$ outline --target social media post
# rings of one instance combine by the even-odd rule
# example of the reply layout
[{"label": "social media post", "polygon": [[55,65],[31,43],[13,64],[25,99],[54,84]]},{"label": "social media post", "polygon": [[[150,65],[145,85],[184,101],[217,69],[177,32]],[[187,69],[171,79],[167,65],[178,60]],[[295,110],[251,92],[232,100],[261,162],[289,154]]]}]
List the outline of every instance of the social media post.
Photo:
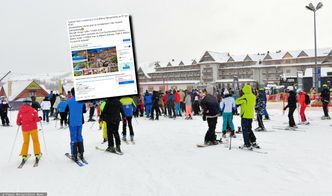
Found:
[{"label": "social media post", "polygon": [[[136,72],[133,45],[130,23],[130,18],[127,13],[122,15],[90,18],[80,19],[76,19],[68,21],[68,26],[71,57],[71,63],[74,81],[74,87],[76,91],[76,99],[81,101],[91,99],[130,95],[137,94],[137,89]],[[129,89],[124,90],[124,86]],[[107,89],[103,88],[107,85]]]}]

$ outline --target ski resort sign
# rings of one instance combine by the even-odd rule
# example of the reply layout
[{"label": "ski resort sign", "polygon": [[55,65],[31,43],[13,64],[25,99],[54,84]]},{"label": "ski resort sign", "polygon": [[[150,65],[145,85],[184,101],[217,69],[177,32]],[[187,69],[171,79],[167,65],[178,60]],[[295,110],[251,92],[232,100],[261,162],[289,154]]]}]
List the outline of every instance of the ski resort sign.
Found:
[{"label": "ski resort sign", "polygon": [[138,92],[138,84],[137,79],[133,37],[131,27],[130,15],[126,14],[109,16],[69,20],[67,23],[69,35],[69,39],[71,60],[71,68],[73,75],[74,86],[76,94],[76,100],[81,101],[85,100],[98,99],[131,95],[136,95]]}]

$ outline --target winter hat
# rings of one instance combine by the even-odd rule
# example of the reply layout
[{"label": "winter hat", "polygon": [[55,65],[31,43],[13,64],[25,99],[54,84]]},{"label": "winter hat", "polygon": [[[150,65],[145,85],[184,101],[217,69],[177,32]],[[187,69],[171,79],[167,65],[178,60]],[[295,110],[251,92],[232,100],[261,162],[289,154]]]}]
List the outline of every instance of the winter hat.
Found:
[{"label": "winter hat", "polygon": [[226,88],[224,91],[224,95],[228,95],[229,93],[229,92]]}]

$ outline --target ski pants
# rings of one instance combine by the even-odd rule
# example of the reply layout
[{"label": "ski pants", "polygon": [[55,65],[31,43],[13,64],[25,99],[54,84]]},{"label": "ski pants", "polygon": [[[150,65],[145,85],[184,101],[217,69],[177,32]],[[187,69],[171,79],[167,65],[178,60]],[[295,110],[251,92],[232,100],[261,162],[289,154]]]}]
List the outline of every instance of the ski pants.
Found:
[{"label": "ski pants", "polygon": [[177,103],[175,104],[176,116],[181,116],[182,114],[181,115],[181,110],[180,103]]},{"label": "ski pants", "polygon": [[9,121],[8,116],[6,111],[0,113],[1,117],[2,125],[9,125]]},{"label": "ski pants", "polygon": [[102,121],[102,123],[103,135],[102,135],[104,140],[105,138],[107,140],[108,136],[107,138],[107,125],[105,121]]},{"label": "ski pants", "polygon": [[145,107],[145,113],[147,117],[150,117],[152,108],[152,104],[146,104]]},{"label": "ski pants", "polygon": [[305,112],[306,106],[301,106],[300,109],[301,122],[305,122],[306,120]]},{"label": "ski pants", "polygon": [[60,124],[62,127],[64,123],[66,127],[67,123],[67,113],[65,112],[60,112]]},{"label": "ski pants", "polygon": [[49,111],[51,110],[43,110],[43,121],[47,120],[45,121],[48,122],[49,122]]},{"label": "ski pants", "polygon": [[289,120],[289,126],[291,127],[295,126],[295,123],[293,115],[295,110],[297,109],[295,108],[289,108],[288,116]]},{"label": "ski pants", "polygon": [[226,133],[227,127],[227,123],[230,127],[232,132],[234,132],[235,128],[234,130],[233,118],[233,114],[231,112],[229,113],[224,112],[222,116],[223,116],[223,126],[222,131],[225,135]]},{"label": "ski pants", "polygon": [[168,103],[168,113],[169,117],[172,117],[173,114],[173,117],[176,117],[175,108],[174,103]]},{"label": "ski pants", "polygon": [[204,141],[207,142],[214,142],[216,140],[216,136],[215,132],[217,121],[217,117],[212,117],[214,118],[207,118],[208,127],[208,131],[206,132]]},{"label": "ski pants", "polygon": [[188,117],[192,117],[192,109],[191,105],[186,105],[186,115],[187,119]]},{"label": "ski pants", "polygon": [[27,156],[29,147],[30,137],[31,136],[33,143],[34,153],[35,155],[39,155],[40,153],[40,145],[38,137],[38,130],[36,129],[29,131],[22,131],[23,137],[23,143],[20,156],[21,155],[23,156]]},{"label": "ski pants", "polygon": [[256,138],[252,130],[252,119],[250,119],[242,118],[241,121],[242,130],[244,142],[245,147],[246,146],[250,146],[252,142],[253,143],[256,142]]},{"label": "ski pants", "polygon": [[159,119],[160,112],[159,109],[159,105],[153,105],[152,108],[151,114],[151,118],[154,119],[154,112],[156,115],[156,119]]},{"label": "ski pants", "polygon": [[134,134],[132,123],[132,117],[126,117],[126,120],[121,121],[123,122],[123,128],[122,135],[125,136],[126,136],[126,131],[127,123],[129,128],[130,134],[130,136],[133,136]]},{"label": "ski pants", "polygon": [[91,108],[90,106],[89,115],[89,119],[90,121],[93,117],[95,111],[95,107],[93,105]]},{"label": "ski pants", "polygon": [[108,143],[108,147],[114,147],[114,140],[115,138],[115,142],[116,146],[120,146],[121,145],[120,138],[118,131],[119,127],[119,122],[106,122],[107,129]]},{"label": "ski pants", "polygon": [[70,126],[69,124],[70,136],[71,141],[70,143],[71,151],[72,155],[77,155],[77,151],[78,152],[81,154],[83,154],[84,151],[83,146],[82,128],[82,124],[81,126]]},{"label": "ski pants", "polygon": [[193,107],[194,113],[194,115],[199,115],[199,102],[198,101],[194,101]]},{"label": "ski pants", "polygon": [[329,116],[328,111],[328,104],[330,104],[324,101],[323,102],[323,108],[324,116],[327,117]]},{"label": "ski pants", "polygon": [[263,121],[263,114],[259,113],[257,113],[257,118],[258,126],[263,129],[265,128]]}]

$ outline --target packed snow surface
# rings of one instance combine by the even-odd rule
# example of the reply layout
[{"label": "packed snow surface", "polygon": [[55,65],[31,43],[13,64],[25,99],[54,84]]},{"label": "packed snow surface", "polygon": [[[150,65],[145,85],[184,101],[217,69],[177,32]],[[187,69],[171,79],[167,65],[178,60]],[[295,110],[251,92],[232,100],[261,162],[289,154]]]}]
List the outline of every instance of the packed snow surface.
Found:
[{"label": "packed snow surface", "polygon": [[[32,167],[34,160],[32,156],[22,169],[16,169],[22,159],[19,155],[22,142],[22,135],[19,131],[10,162],[9,157],[17,129],[16,125],[8,128],[0,127],[1,158],[0,163],[0,192],[46,192],[51,196],[66,195],[81,195],[148,196],[167,196],[174,195],[178,196],[223,195],[265,195],[291,196],[298,195],[332,195],[332,147],[331,143],[332,133],[331,120],[321,120],[322,113],[321,108],[309,108],[306,113],[311,125],[299,125],[299,131],[288,131],[272,128],[288,126],[287,112],[283,115],[281,103],[268,103],[271,120],[264,122],[268,132],[255,132],[258,142],[266,154],[240,150],[238,146],[243,144],[242,136],[238,135],[232,142],[232,150],[227,149],[224,144],[203,148],[197,148],[196,144],[202,143],[208,124],[202,120],[201,116],[195,116],[193,120],[186,120],[182,117],[175,120],[163,117],[158,121],[152,121],[145,118],[133,119],[136,145],[122,143],[123,156],[95,150],[95,146],[106,148],[106,144],[102,144],[102,131],[98,129],[98,123],[86,122],[83,128],[84,132],[85,156],[89,164],[83,167],[79,167],[63,155],[69,151],[69,129],[59,129],[59,123],[53,120],[49,123],[43,123],[43,130],[39,132],[41,147],[44,154],[37,168]],[[240,126],[240,118],[235,115],[234,120],[236,127]],[[218,117],[217,131],[221,131],[222,119]],[[14,123],[16,116],[16,112],[10,112],[10,118]],[[253,121],[253,128],[257,128],[257,122]],[[33,154],[31,141],[29,151]],[[294,116],[298,122],[297,111]]]}]

